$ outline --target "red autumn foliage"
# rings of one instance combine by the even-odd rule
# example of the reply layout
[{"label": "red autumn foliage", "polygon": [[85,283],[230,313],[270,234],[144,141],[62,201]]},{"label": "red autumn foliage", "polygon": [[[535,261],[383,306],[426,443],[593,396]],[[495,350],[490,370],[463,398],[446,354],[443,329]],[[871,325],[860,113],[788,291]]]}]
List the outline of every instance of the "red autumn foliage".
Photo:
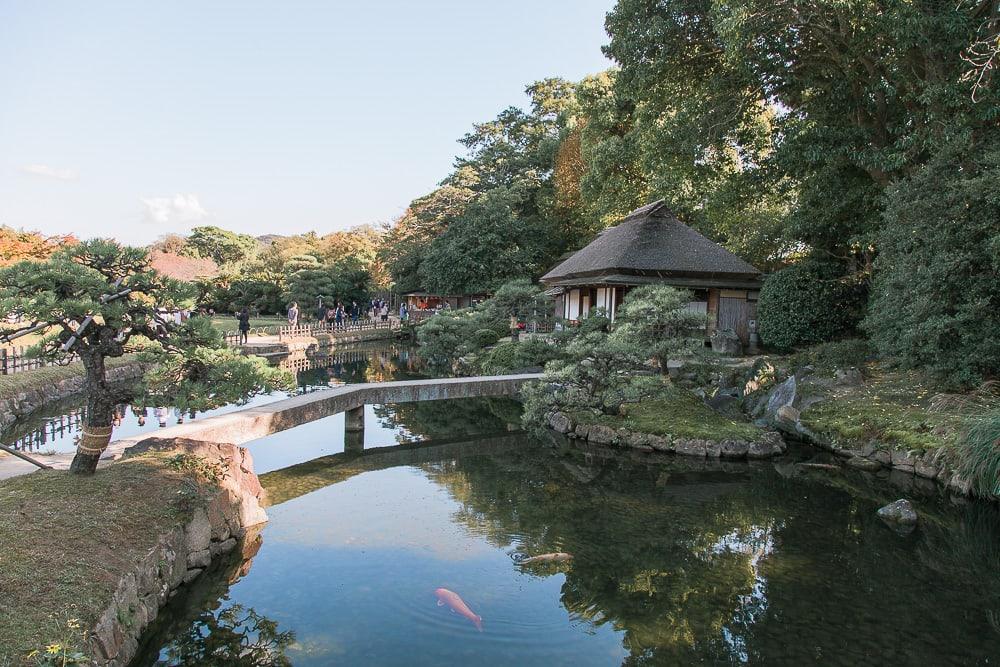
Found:
[{"label": "red autumn foliage", "polygon": [[151,266],[157,271],[171,278],[190,282],[198,278],[213,277],[217,275],[219,270],[215,262],[208,258],[195,258],[172,253],[155,250],[150,253]]}]

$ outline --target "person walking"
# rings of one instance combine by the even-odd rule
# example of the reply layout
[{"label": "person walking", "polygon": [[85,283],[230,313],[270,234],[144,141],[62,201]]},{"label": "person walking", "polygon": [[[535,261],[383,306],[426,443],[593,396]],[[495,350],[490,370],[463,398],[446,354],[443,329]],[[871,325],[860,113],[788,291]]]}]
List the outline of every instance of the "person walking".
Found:
[{"label": "person walking", "polygon": [[318,305],[315,311],[315,318],[316,322],[321,324],[325,322],[327,315],[327,307],[323,303],[322,297],[319,297]]},{"label": "person walking", "polygon": [[336,307],[335,316],[336,329],[341,329],[343,325],[344,319],[344,315],[345,311],[342,303],[338,302]]},{"label": "person walking", "polygon": [[405,302],[401,302],[399,308],[399,317],[401,322],[405,322],[408,318],[408,313]]},{"label": "person walking", "polygon": [[250,314],[248,308],[244,306],[237,316],[238,321],[239,341],[240,345],[247,344],[248,340],[248,333],[250,329]]},{"label": "person walking", "polygon": [[388,319],[389,309],[387,303],[383,301],[380,312],[381,316],[381,321],[385,323]]},{"label": "person walking", "polygon": [[356,300],[352,300],[352,303],[350,309],[350,317],[353,325],[357,325],[360,314],[360,308]]},{"label": "person walking", "polygon": [[335,318],[336,310],[334,306],[330,306],[326,308],[325,317],[326,327],[328,331],[333,331],[335,322]]},{"label": "person walking", "polygon": [[299,314],[299,310],[297,302],[292,302],[287,312],[287,319],[289,326],[296,327],[298,324]]}]

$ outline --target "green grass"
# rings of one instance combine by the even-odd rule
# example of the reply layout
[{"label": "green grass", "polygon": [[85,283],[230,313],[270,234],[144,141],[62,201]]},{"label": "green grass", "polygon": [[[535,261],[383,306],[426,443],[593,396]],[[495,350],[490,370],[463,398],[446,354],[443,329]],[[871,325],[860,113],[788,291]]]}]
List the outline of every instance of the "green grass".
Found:
[{"label": "green grass", "polygon": [[1000,496],[1000,409],[995,409],[988,413],[972,419],[972,425],[957,447],[953,451],[958,455],[960,472],[973,482],[978,493],[985,496],[989,495]]},{"label": "green grass", "polygon": [[[84,370],[81,362],[75,362],[64,366],[49,366],[4,376],[0,375],[0,399],[8,398],[23,392],[70,378],[83,376]],[[122,357],[107,360],[106,367],[110,369],[128,365],[136,361],[135,355],[127,355]]]},{"label": "green grass", "polygon": [[[238,322],[235,315],[223,315],[218,314],[211,317],[212,324],[217,330],[225,332],[236,331],[238,326]],[[286,318],[271,316],[251,317],[250,324],[251,328],[271,326],[286,326],[288,323]]]},{"label": "green grass", "polygon": [[951,412],[930,411],[930,403],[936,392],[917,372],[889,371],[877,365],[869,365],[866,369],[866,382],[858,387],[842,387],[821,391],[824,400],[811,406],[802,413],[801,421],[807,427],[842,444],[851,445],[863,445],[873,440],[895,449],[906,450],[918,449],[931,450],[954,443],[964,424],[964,416]]},{"label": "green grass", "polygon": [[703,403],[696,395],[680,387],[665,385],[658,395],[638,403],[625,405],[623,416],[598,415],[588,412],[573,413],[573,419],[579,423],[590,424],[597,423],[615,428],[625,428],[632,431],[656,435],[668,435],[676,437],[716,441],[732,439],[752,441],[760,437],[761,431],[751,424],[732,420],[716,412]]},{"label": "green grass", "polygon": [[100,470],[90,478],[50,469],[0,481],[0,592],[0,665],[30,664],[27,653],[57,642],[75,649],[84,648],[83,632],[92,626],[109,603],[120,576],[134,565],[155,545],[159,536],[187,518],[199,499],[191,483],[193,473],[171,466],[164,455],[150,455],[129,459]]}]

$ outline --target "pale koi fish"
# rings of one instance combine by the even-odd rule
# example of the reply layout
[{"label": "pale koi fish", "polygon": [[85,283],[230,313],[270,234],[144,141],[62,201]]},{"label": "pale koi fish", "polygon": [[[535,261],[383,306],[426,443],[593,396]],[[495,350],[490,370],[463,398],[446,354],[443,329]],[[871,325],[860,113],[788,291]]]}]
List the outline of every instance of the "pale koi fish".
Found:
[{"label": "pale koi fish", "polygon": [[459,595],[445,588],[437,588],[435,591],[438,606],[443,606],[447,605],[450,609],[471,621],[477,628],[482,633],[482,618],[474,613],[462,599]]}]

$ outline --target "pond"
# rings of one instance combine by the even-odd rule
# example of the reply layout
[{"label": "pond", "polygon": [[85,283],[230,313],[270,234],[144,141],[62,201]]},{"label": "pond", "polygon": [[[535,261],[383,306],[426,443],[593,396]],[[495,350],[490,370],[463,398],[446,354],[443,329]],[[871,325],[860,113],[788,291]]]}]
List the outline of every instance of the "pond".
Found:
[{"label": "pond", "polygon": [[[723,463],[612,450],[548,437],[537,439],[515,431],[518,406],[510,401],[482,399],[382,407],[369,415],[364,454],[341,452],[343,433],[332,417],[249,444],[273,504],[254,559],[202,579],[200,587],[168,609],[135,664],[441,665],[475,661],[484,665],[645,665],[761,663],[800,664],[995,664],[1000,652],[1000,520],[994,505],[954,505],[931,489],[901,488],[868,474],[803,465],[824,460],[810,449],[795,449],[780,461]],[[923,520],[909,536],[896,534],[874,516],[881,503],[912,495]],[[518,564],[523,556],[567,552],[572,560],[531,565]],[[387,431],[406,441],[417,435],[427,443],[388,446]]]},{"label": "pond", "polygon": [[[1000,519],[995,505],[954,503],[931,487],[913,487],[913,478],[817,468],[826,455],[796,446],[780,461],[724,463],[622,451],[519,432],[519,404],[505,399],[480,399],[366,407],[364,443],[344,443],[343,415],[335,415],[247,444],[272,504],[258,542],[242,557],[205,574],[163,611],[133,665],[441,665],[475,660],[484,665],[646,665],[762,663],[797,664],[996,664],[1000,653]],[[342,383],[422,377],[426,372],[411,348],[375,346],[324,360],[297,361],[300,393]],[[70,450],[80,403],[68,402],[18,427],[6,442],[28,443],[27,434],[48,428],[40,449]],[[916,532],[899,536],[876,518],[876,508],[900,497],[912,497],[922,518]],[[127,408],[116,438],[159,428],[150,417],[143,426]],[[524,565],[520,558],[558,552],[572,554],[572,560]],[[284,397],[273,395],[255,399],[256,404]]]}]

